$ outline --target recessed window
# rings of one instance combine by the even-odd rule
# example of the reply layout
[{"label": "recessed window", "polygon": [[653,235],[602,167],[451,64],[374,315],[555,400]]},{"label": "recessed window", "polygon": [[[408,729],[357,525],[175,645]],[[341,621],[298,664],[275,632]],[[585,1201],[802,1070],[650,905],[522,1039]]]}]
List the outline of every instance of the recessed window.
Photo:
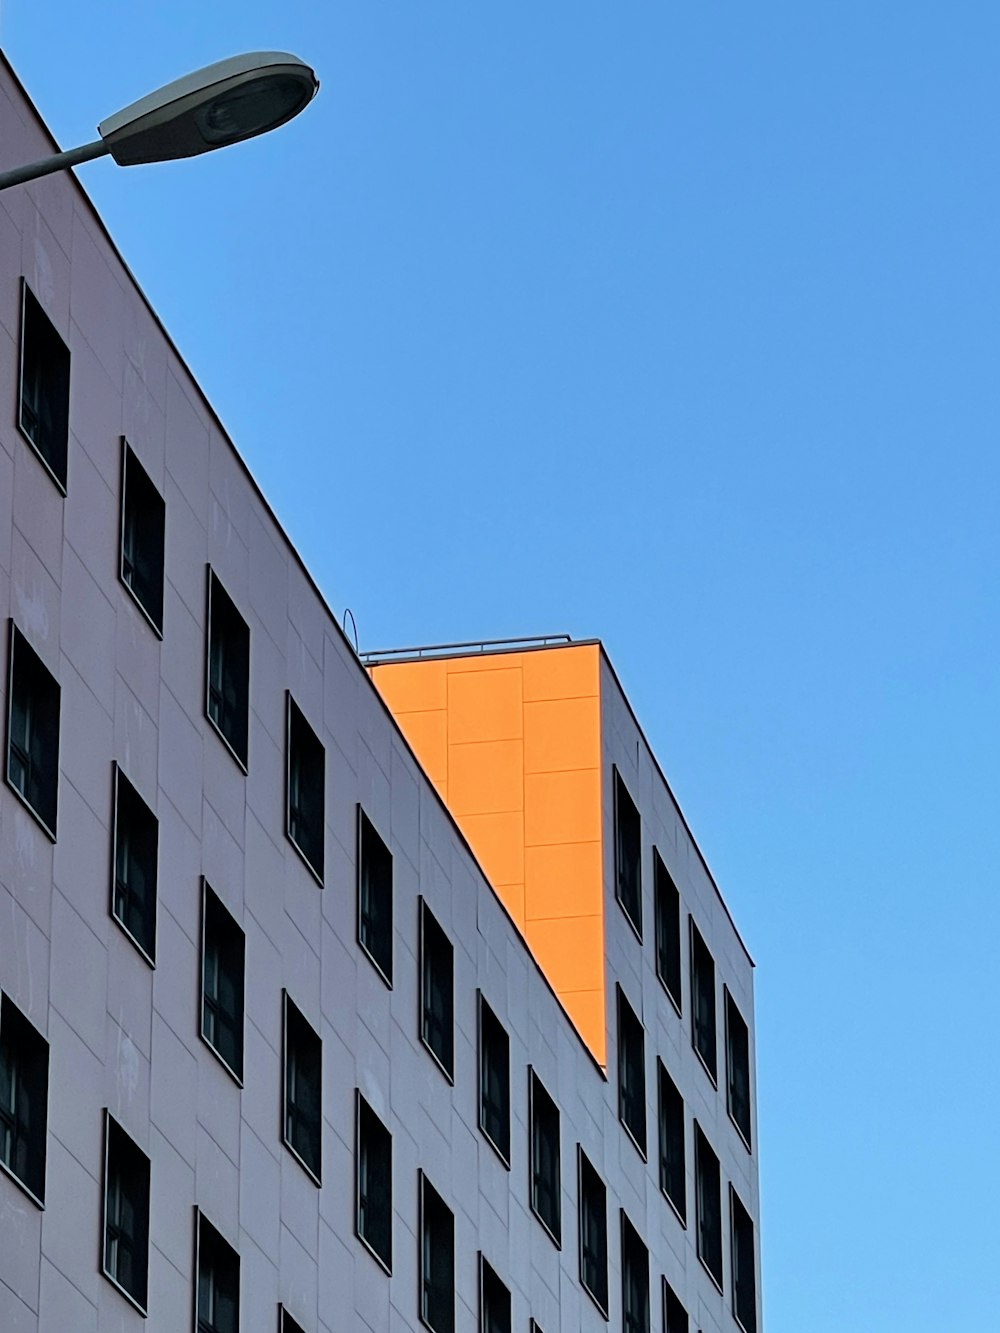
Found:
[{"label": "recessed window", "polygon": [[203,882],[202,995],[202,1036],[238,1081],[243,1080],[245,955],[245,934],[207,882]]},{"label": "recessed window", "polygon": [[198,1249],[197,1264],[198,1271],[197,1302],[197,1333],[238,1333],[240,1301],[240,1260],[238,1254],[199,1211],[198,1216],[197,1245]]},{"label": "recessed window", "polygon": [[279,1333],[305,1333],[304,1329],[297,1321],[293,1319],[284,1306],[279,1306]]},{"label": "recessed window", "polygon": [[561,1242],[560,1121],[558,1108],[532,1069],[529,1073],[529,1091],[531,1208],[558,1246]]},{"label": "recessed window", "polygon": [[505,1164],[509,1166],[510,1156],[510,1097],[509,1038],[505,1028],[479,993],[479,1046],[480,1094],[479,1127],[497,1151]]},{"label": "recessed window", "polygon": [[480,1252],[480,1333],[511,1333],[511,1293]]},{"label": "recessed window", "polygon": [[639,813],[617,769],[615,769],[614,802],[616,862],[616,895],[623,910],[641,940],[642,935],[641,884],[641,829]]},{"label": "recessed window", "polygon": [[243,769],[247,769],[248,757],[250,639],[249,627],[215,574],[210,568],[208,580],[208,622],[206,680],[206,714]]},{"label": "recessed window", "polygon": [[688,1315],[682,1303],[665,1277],[663,1283],[664,1333],[689,1333]]},{"label": "recessed window", "polygon": [[162,635],[164,588],[165,502],[123,436],[122,445],[120,561],[119,570],[121,580],[158,634]]},{"label": "recessed window", "polygon": [[732,1232],[733,1312],[737,1320],[746,1333],[756,1333],[757,1328],[756,1305],[756,1285],[754,1228],[752,1218],[734,1189],[730,1186],[730,1197]]},{"label": "recessed window", "polygon": [[727,1102],[729,1114],[739,1130],[748,1149],[752,1146],[751,1123],[749,1036],[747,1025],[727,988],[725,988],[725,1009],[727,1060]]},{"label": "recessed window", "polygon": [[682,1009],[680,896],[675,884],[658,852],[653,851],[656,934],[656,963],[658,975],[678,1011]]},{"label": "recessed window", "polygon": [[49,1046],[46,1041],[5,993],[0,999],[0,1163],[30,1194],[40,1204],[44,1202],[45,1182]]},{"label": "recessed window", "polygon": [[67,488],[67,468],[70,367],[70,351],[22,278],[22,304],[20,382],[18,420],[20,429],[64,495]]},{"label": "recessed window", "polygon": [[321,1183],[321,1123],[322,1042],[320,1038],[284,990],[284,1109],[283,1114],[284,1142],[317,1183]]},{"label": "recessed window", "polygon": [[673,1206],[681,1222],[686,1224],[686,1196],[684,1108],[683,1098],[662,1062],[658,1061],[659,1175],[660,1188]]},{"label": "recessed window", "polygon": [[455,1296],[454,1285],[454,1216],[422,1171],[420,1172],[420,1270],[419,1277],[421,1321],[435,1333],[454,1333],[455,1320],[454,1313]]},{"label": "recessed window", "polygon": [[392,1263],[392,1135],[358,1091],[356,1095],[356,1209],[355,1222],[357,1235],[391,1274]]},{"label": "recessed window", "polygon": [[105,1111],[104,1243],[103,1248],[103,1273],[145,1314],[147,1310],[148,1249],[150,1186],[150,1160],[115,1120]]},{"label": "recessed window", "polygon": [[717,1078],[715,986],[715,967],[713,959],[692,917],[690,923],[690,957],[692,1024],[692,1044],[714,1084]]},{"label": "recessed window", "polygon": [[697,1219],[697,1251],[699,1257],[722,1291],[723,1283],[720,1167],[718,1159],[696,1121],[695,1126],[695,1164]]},{"label": "recessed window", "polygon": [[323,883],[325,832],[325,752],[323,746],[289,693],[287,697],[287,798],[286,829],[287,835],[319,882]]},{"label": "recessed window", "polygon": [[115,765],[114,863],[111,910],[114,917],[150,963],[155,962],[158,820],[119,768]]},{"label": "recessed window", "polygon": [[358,941],[388,985],[392,984],[393,933],[393,859],[388,847],[359,804],[358,812]]},{"label": "recessed window", "polygon": [[453,945],[427,906],[425,900],[420,899],[421,1039],[449,1079],[453,1079]]},{"label": "recessed window", "polygon": [[608,1313],[608,1271],[606,1186],[581,1148],[578,1155],[580,1281],[607,1319]]},{"label": "recessed window", "polygon": [[9,635],[7,756],[6,779],[52,840],[56,839],[60,708],[60,687],[24,637],[11,622]]},{"label": "recessed window", "polygon": [[642,1024],[625,997],[621,987],[617,985],[618,1040],[619,1117],[640,1152],[646,1156],[646,1113],[644,1067],[644,1033]]},{"label": "recessed window", "polygon": [[622,1301],[623,1309],[623,1333],[650,1333],[649,1264],[648,1251],[623,1209],[621,1212]]}]

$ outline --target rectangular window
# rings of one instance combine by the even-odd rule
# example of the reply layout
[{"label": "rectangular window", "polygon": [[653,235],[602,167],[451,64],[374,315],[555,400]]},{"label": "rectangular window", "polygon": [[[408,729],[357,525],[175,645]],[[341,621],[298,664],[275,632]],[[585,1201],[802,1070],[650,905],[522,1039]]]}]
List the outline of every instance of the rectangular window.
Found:
[{"label": "rectangular window", "polygon": [[752,1218],[731,1185],[730,1195],[732,1232],[733,1314],[746,1333],[757,1333],[754,1228]]},{"label": "rectangular window", "polygon": [[480,1333],[511,1333],[511,1293],[480,1252],[479,1258],[480,1274]]},{"label": "rectangular window", "polygon": [[355,1219],[356,1233],[390,1274],[392,1266],[392,1136],[358,1090],[356,1096],[356,1206]]},{"label": "rectangular window", "polygon": [[320,884],[323,884],[325,833],[325,753],[323,745],[288,692],[287,697],[287,720],[286,833]]},{"label": "rectangular window", "polygon": [[606,1187],[581,1148],[578,1148],[578,1163],[580,1281],[606,1318],[608,1317],[608,1275]]},{"label": "rectangular window", "polygon": [[155,963],[158,834],[158,820],[116,764],[114,768],[114,856],[111,913],[150,963]]},{"label": "rectangular window", "polygon": [[44,1204],[45,1184],[49,1047],[47,1042],[4,993],[0,998],[0,1163],[30,1194],[38,1204]]},{"label": "rectangular window", "polygon": [[209,567],[208,580],[206,690],[206,715],[241,766],[246,772],[248,761],[250,639],[249,627],[214,572]]},{"label": "rectangular window", "polygon": [[319,1186],[321,1182],[321,1126],[322,1046],[321,1039],[291,999],[286,989],[283,993],[284,1023],[284,1082],[283,1137],[285,1143]]},{"label": "rectangular window", "polygon": [[165,502],[123,436],[122,449],[119,577],[158,635],[162,637],[163,621],[165,529]]},{"label": "rectangular window", "polygon": [[432,1053],[449,1080],[453,1080],[453,945],[421,897],[420,903],[421,1039],[426,1048]]},{"label": "rectangular window", "polygon": [[103,1272],[145,1315],[147,1311],[148,1248],[150,1189],[150,1160],[106,1110],[105,1112],[104,1236],[103,1255]]},{"label": "rectangular window", "polygon": [[690,953],[692,1032],[692,1043],[713,1083],[717,1081],[716,1040],[715,975],[714,961],[694,921],[690,917]]},{"label": "rectangular window", "polygon": [[619,1117],[639,1151],[646,1156],[646,1114],[644,1064],[644,1033],[642,1024],[625,997],[621,987],[617,984]]},{"label": "rectangular window", "polygon": [[245,956],[245,934],[207,882],[203,880],[202,975],[202,1036],[241,1085],[243,1077]]},{"label": "rectangular window", "polygon": [[657,973],[679,1014],[682,1008],[681,959],[681,924],[679,891],[655,847],[653,852],[656,937],[656,961]]},{"label": "rectangular window", "polygon": [[240,1298],[240,1260],[238,1254],[200,1212],[198,1212],[197,1243],[197,1262],[198,1278],[196,1298],[197,1333],[238,1333]]},{"label": "rectangular window", "polygon": [[619,772],[615,768],[614,805],[616,862],[616,897],[641,941],[642,935],[641,882],[641,828],[639,812],[627,790]]},{"label": "rectangular window", "polygon": [[455,1320],[454,1311],[455,1298],[454,1283],[454,1217],[425,1175],[420,1171],[420,1270],[419,1277],[421,1321],[435,1333],[454,1333]]},{"label": "rectangular window", "polygon": [[11,620],[9,634],[7,741],[6,781],[26,805],[52,840],[56,840],[59,757],[60,686]]},{"label": "rectangular window", "polygon": [[479,1054],[480,1086],[479,1127],[508,1167],[510,1163],[510,1097],[509,1038],[506,1030],[479,992]]},{"label": "rectangular window", "polygon": [[648,1251],[623,1209],[621,1212],[621,1238],[623,1333],[650,1333],[649,1264]]},{"label": "rectangular window", "polygon": [[751,1121],[749,1039],[748,1027],[727,988],[724,988],[727,1059],[727,1103],[729,1114],[739,1131],[748,1150],[752,1148]]},{"label": "rectangular window", "polygon": [[718,1158],[710,1146],[703,1132],[695,1121],[695,1164],[697,1220],[697,1255],[722,1291],[723,1284],[720,1165]]},{"label": "rectangular window", "polygon": [[560,1120],[558,1109],[533,1070],[529,1070],[529,1097],[531,1208],[557,1245],[561,1245]]},{"label": "rectangular window", "polygon": [[686,1225],[686,1196],[684,1106],[682,1096],[662,1063],[658,1059],[659,1163],[660,1188],[673,1206],[681,1222]]},{"label": "rectangular window", "polygon": [[26,283],[22,278],[22,307],[18,423],[21,430],[63,494],[67,491],[67,462],[69,427],[70,351]]},{"label": "rectangular window", "polygon": [[358,941],[388,985],[392,985],[393,938],[393,859],[388,847],[359,804],[358,814]]},{"label": "rectangular window", "polygon": [[688,1315],[682,1303],[664,1276],[663,1283],[664,1333],[689,1333]]},{"label": "rectangular window", "polygon": [[279,1306],[279,1333],[305,1333],[304,1329],[297,1321],[293,1319],[284,1306]]}]

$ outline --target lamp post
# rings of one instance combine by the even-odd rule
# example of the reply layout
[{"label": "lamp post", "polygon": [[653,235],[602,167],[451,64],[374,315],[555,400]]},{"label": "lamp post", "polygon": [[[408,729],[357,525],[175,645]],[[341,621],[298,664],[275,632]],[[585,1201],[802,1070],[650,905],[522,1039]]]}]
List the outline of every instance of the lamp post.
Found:
[{"label": "lamp post", "polygon": [[98,140],[0,174],[0,190],[109,154],[121,166],[188,158],[265,133],[296,116],[311,100],[320,86],[313,70],[294,56],[279,52],[255,52],[226,59],[177,79],[100,122]]}]

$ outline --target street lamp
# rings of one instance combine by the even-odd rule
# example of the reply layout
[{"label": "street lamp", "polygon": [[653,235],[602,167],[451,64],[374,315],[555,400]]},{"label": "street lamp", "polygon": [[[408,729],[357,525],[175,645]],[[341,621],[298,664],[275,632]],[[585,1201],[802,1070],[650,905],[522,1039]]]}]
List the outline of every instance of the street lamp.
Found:
[{"label": "street lamp", "polygon": [[175,80],[102,121],[98,126],[99,140],[0,174],[0,190],[110,154],[119,166],[187,158],[247,139],[280,126],[303,110],[320,87],[313,70],[293,55],[277,52],[255,52],[226,59]]}]

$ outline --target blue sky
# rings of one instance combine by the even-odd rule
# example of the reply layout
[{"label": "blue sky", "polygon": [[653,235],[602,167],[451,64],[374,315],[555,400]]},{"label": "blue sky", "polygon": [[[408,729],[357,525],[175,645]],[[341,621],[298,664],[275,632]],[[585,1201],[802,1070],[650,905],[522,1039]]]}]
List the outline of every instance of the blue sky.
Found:
[{"label": "blue sky", "polygon": [[100,161],[79,172],[119,245],[337,612],[351,606],[365,647],[553,632],[602,637],[756,959],[764,1318],[769,1333],[995,1328],[1000,1300],[997,983],[1000,750],[1000,524],[1000,8],[988,0],[695,4],[316,0],[102,0],[96,5],[4,0],[0,41],[64,147],[90,138],[104,115],[185,70],[246,48],[289,48],[314,62],[324,87],[308,114],[271,137],[193,162],[122,171]]}]

